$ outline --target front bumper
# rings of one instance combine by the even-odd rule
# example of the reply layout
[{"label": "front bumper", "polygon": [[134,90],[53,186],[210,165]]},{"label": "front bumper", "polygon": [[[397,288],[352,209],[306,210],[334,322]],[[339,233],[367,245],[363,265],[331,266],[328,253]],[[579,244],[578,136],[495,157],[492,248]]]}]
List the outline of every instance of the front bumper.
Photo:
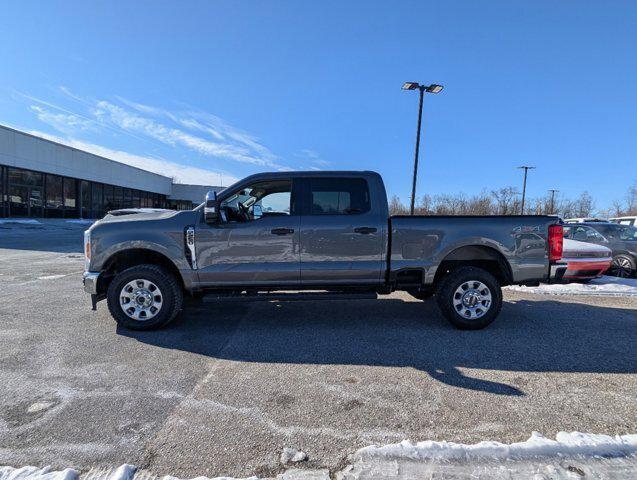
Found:
[{"label": "front bumper", "polygon": [[97,295],[97,287],[98,279],[100,275],[100,272],[95,272],[85,271],[83,274],[83,280],[84,288],[85,292],[93,295]]}]

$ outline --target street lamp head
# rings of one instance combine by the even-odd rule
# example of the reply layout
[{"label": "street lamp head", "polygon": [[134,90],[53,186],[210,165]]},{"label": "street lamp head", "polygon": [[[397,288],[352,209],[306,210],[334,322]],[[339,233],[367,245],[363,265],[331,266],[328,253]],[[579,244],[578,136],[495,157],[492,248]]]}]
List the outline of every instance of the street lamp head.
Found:
[{"label": "street lamp head", "polygon": [[416,82],[405,82],[402,87],[403,90],[415,90],[419,88],[421,86]]},{"label": "street lamp head", "polygon": [[428,93],[432,93],[436,94],[442,91],[444,87],[441,85],[436,84],[432,84],[425,88]]}]

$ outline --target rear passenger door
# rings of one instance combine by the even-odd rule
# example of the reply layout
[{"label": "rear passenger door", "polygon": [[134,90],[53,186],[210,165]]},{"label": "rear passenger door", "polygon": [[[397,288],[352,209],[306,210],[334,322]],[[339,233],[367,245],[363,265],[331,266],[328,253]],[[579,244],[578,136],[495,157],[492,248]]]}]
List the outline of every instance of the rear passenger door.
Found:
[{"label": "rear passenger door", "polygon": [[367,284],[376,286],[380,283],[383,270],[384,247],[383,240],[384,219],[372,207],[368,182],[364,178],[350,177],[312,177],[303,179],[303,196],[301,222],[300,251],[301,265],[301,284],[306,286],[311,285]]}]

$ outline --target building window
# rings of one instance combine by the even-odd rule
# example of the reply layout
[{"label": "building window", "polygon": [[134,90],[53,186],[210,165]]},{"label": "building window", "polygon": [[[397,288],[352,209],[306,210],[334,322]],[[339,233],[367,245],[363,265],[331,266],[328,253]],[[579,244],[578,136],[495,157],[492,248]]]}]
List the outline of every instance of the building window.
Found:
[{"label": "building window", "polygon": [[114,188],[112,185],[104,185],[104,203],[105,211],[107,212],[115,209]]},{"label": "building window", "polygon": [[140,208],[140,193],[142,193],[138,190],[132,190],[132,207],[135,208]]},{"label": "building window", "polygon": [[8,168],[8,207],[10,216],[33,216],[38,217],[42,216],[44,201],[43,173],[14,168]]},{"label": "building window", "polygon": [[3,217],[7,215],[6,210],[6,203],[5,184],[5,180],[6,176],[5,171],[5,167],[0,166],[0,217]]},{"label": "building window", "polygon": [[63,193],[63,177],[55,175],[46,175],[46,201],[45,205],[46,209],[46,217],[59,218],[63,217],[64,208]]},{"label": "building window", "polygon": [[122,207],[120,208],[131,208],[132,204],[131,191],[129,188],[123,188],[122,191],[123,194],[122,199]]},{"label": "building window", "polygon": [[9,168],[9,184],[32,186],[42,186],[43,181],[42,178],[42,173],[25,170],[14,168]]},{"label": "building window", "polygon": [[83,180],[79,182],[80,186],[80,197],[81,218],[90,218],[91,206],[91,189],[90,184],[87,180]]},{"label": "building window", "polygon": [[100,218],[104,215],[103,192],[103,184],[93,183],[92,186],[92,218]]},{"label": "building window", "polygon": [[119,186],[115,186],[114,189],[114,201],[115,209],[121,209],[123,206],[123,188]]},{"label": "building window", "polygon": [[76,180],[72,178],[64,178],[64,203],[65,209],[64,216],[68,218],[78,217],[77,201],[77,197]]}]

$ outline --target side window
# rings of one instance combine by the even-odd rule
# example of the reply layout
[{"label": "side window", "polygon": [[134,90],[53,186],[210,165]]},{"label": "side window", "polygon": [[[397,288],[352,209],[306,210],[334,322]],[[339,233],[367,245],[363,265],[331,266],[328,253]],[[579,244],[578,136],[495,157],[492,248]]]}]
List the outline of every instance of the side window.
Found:
[{"label": "side window", "polygon": [[221,202],[220,208],[223,221],[232,222],[239,222],[243,223],[258,220],[263,217],[270,216],[290,215],[291,203],[292,182],[289,180],[273,180],[254,184],[235,192]]},{"label": "side window", "polygon": [[311,199],[310,211],[312,215],[343,215],[364,213],[370,211],[370,200],[368,187],[366,181],[362,179],[351,178],[314,178],[310,180],[310,201]]},{"label": "side window", "polygon": [[587,233],[586,229],[581,227],[577,227],[573,235],[573,239],[579,241],[584,241],[584,243],[587,239]]}]

